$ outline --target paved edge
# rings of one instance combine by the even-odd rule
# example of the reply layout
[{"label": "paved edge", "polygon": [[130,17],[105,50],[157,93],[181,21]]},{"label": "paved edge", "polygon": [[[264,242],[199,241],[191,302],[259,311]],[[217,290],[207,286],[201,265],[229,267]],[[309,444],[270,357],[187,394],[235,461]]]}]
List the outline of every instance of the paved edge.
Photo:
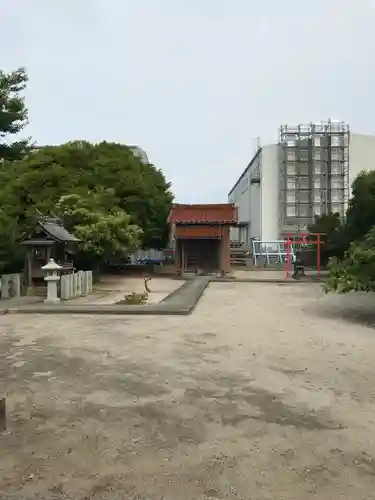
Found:
[{"label": "paved edge", "polygon": [[1,314],[87,314],[110,315],[187,315],[192,312],[211,280],[210,277],[198,277],[193,280],[186,281],[176,290],[175,290],[162,301],[156,304],[136,305],[119,305],[115,304],[111,305],[72,305],[62,303],[57,305],[39,304],[21,307],[5,309]]},{"label": "paved edge", "polygon": [[11,308],[1,311],[0,315],[7,314],[86,314],[109,315],[178,315],[183,316],[192,313],[208,285],[212,282],[221,283],[274,283],[294,286],[299,285],[308,285],[312,283],[322,283],[325,281],[316,279],[308,280],[298,280],[288,281],[281,279],[273,279],[247,278],[239,279],[228,277],[221,278],[210,276],[196,277],[185,280],[181,286],[172,292],[159,303],[155,304],[137,305],[120,305],[116,304],[110,305],[69,305],[69,303],[62,303],[57,305],[37,304],[21,307]]},{"label": "paved edge", "polygon": [[323,278],[317,278],[299,279],[297,280],[293,279],[285,280],[287,279],[275,278],[228,278],[222,277],[224,278],[215,278],[210,281],[217,282],[226,282],[249,283],[277,283],[294,286],[299,284],[303,285],[315,283],[319,283],[323,284],[327,281]]}]

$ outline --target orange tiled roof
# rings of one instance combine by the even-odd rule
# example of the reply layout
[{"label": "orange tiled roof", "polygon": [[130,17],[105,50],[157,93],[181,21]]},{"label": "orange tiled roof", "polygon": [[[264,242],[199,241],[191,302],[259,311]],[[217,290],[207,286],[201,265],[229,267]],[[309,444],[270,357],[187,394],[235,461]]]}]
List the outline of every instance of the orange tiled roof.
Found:
[{"label": "orange tiled roof", "polygon": [[238,218],[237,209],[234,204],[197,204],[191,205],[177,204],[173,206],[168,218],[168,222],[172,224],[195,224],[199,223],[218,224],[237,224]]}]

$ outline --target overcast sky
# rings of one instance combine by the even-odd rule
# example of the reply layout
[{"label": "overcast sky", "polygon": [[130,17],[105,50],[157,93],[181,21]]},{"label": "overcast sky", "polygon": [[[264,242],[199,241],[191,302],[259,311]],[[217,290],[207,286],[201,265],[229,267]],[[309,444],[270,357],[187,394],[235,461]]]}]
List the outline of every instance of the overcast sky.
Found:
[{"label": "overcast sky", "polygon": [[55,144],[75,139],[116,141],[145,148],[152,163],[163,170],[170,181],[178,202],[226,202],[228,192],[252,156],[258,135],[263,143],[277,141],[279,124],[318,121],[329,117],[346,120],[354,131],[375,134],[375,0],[140,0],[0,0],[1,39],[0,50],[0,68],[7,70],[26,65],[30,79],[27,95],[30,119],[28,133],[40,144]]}]

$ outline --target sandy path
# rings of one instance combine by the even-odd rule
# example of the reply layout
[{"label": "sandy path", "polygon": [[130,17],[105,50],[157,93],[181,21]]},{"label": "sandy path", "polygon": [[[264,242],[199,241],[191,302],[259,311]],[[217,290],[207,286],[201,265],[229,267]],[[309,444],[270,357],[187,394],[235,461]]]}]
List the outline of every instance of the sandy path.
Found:
[{"label": "sandy path", "polygon": [[[114,304],[124,299],[124,296],[130,293],[141,293],[145,292],[144,278],[140,277],[132,277],[106,276],[101,282],[95,285],[94,289],[94,293],[77,299],[72,299],[67,302],[70,305],[92,304],[99,305],[105,305]],[[149,291],[147,304],[154,304],[158,303],[183,284],[183,281],[176,280],[165,278],[160,278],[154,277],[148,283]]]},{"label": "sandy path", "polygon": [[[189,500],[204,499],[275,499],[300,500],[314,499],[373,500],[375,488],[375,443],[373,437],[375,414],[375,334],[371,326],[373,297],[323,298],[318,285],[294,285],[217,283],[211,285],[192,316],[186,317],[116,317],[2,316],[0,322],[0,389],[9,393],[10,419],[9,433],[0,437],[0,492],[40,498]],[[349,315],[350,306],[361,312],[360,319]]]}]

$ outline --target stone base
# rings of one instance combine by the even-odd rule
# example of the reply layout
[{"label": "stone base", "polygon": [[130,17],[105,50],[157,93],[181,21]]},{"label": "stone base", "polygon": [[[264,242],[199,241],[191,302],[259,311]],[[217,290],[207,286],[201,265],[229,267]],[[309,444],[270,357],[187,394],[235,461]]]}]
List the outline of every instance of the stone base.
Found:
[{"label": "stone base", "polygon": [[45,304],[56,305],[54,304],[59,304],[60,302],[60,298],[52,299],[48,299],[47,297],[44,301]]}]

